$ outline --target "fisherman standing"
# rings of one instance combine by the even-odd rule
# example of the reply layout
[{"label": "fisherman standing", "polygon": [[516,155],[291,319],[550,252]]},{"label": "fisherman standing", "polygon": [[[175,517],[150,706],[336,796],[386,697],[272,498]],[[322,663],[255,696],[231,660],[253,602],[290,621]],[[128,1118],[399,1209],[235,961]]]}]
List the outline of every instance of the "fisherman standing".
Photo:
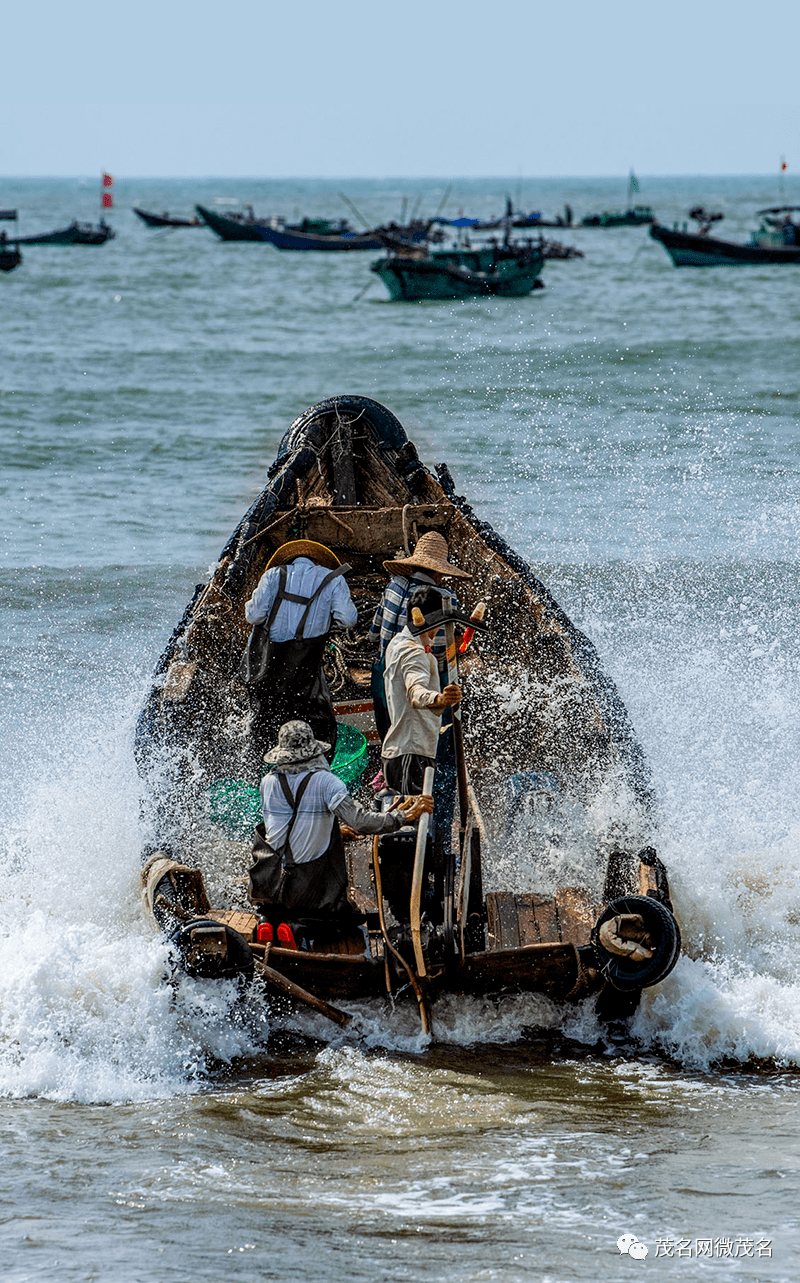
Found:
[{"label": "fisherman standing", "polygon": [[387,785],[399,792],[420,792],[426,767],[436,765],[443,711],[461,702],[461,687],[454,682],[441,689],[437,662],[432,649],[435,638],[445,623],[457,622],[469,627],[475,623],[451,607],[439,588],[422,586],[415,589],[408,599],[408,613],[405,625],[386,647],[384,681],[390,724],[382,745],[382,768]]},{"label": "fisherman standing", "polygon": [[[387,708],[385,676],[386,648],[406,623],[409,598],[417,589],[437,587],[449,611],[457,614],[459,606],[456,594],[442,583],[445,578],[472,580],[473,576],[450,562],[447,541],[438,531],[428,531],[419,538],[412,554],[404,558],[384,561],[383,566],[392,576],[384,592],[370,628],[370,635],[378,638],[379,655],[372,672],[372,692],[375,721],[382,742],[389,729],[389,713]],[[439,840],[443,850],[449,850],[451,826],[456,794],[456,767],[452,732],[446,728],[436,742],[433,752],[437,767],[434,791]],[[444,629],[439,627],[431,641],[431,651],[437,663],[436,685],[440,688],[446,684],[446,643]],[[448,729],[453,715],[446,705],[442,725]]]},{"label": "fisherman standing", "polygon": [[246,620],[254,626],[248,649],[248,672],[246,676],[251,696],[251,740],[259,760],[265,746],[274,740],[281,724],[299,718],[310,724],[317,738],[327,742],[332,756],[336,741],[337,726],[331,696],[323,670],[324,649],[333,622],[346,629],[357,623],[357,612],[344,576],[349,567],[341,564],[335,554],[322,544],[302,539],[283,544],[273,555],[245,609]]},{"label": "fisherman standing", "polygon": [[280,727],[277,744],[265,754],[265,761],[276,769],[261,780],[262,822],[257,826],[253,852],[256,860],[250,870],[249,897],[276,932],[277,943],[286,947],[297,947],[292,925],[316,936],[338,926],[336,920],[353,913],[347,901],[348,880],[340,822],[360,834],[392,833],[433,809],[433,798],[423,796],[399,798],[393,809],[385,813],[368,811],[351,797],[345,784],[331,772],[326,756],[332,746],[316,739],[309,724],[295,719]]},{"label": "fisherman standing", "polygon": [[[382,681],[382,661],[387,645],[406,623],[408,599],[413,591],[420,587],[439,586],[442,596],[456,613],[460,605],[454,592],[441,584],[446,577],[471,580],[474,576],[450,563],[447,541],[437,531],[429,531],[420,537],[412,554],[407,557],[383,561],[384,569],[392,576],[384,592],[369,630],[370,637],[378,639],[380,668]],[[432,651],[442,672],[446,666],[446,647],[443,629],[439,629],[432,644]]]}]

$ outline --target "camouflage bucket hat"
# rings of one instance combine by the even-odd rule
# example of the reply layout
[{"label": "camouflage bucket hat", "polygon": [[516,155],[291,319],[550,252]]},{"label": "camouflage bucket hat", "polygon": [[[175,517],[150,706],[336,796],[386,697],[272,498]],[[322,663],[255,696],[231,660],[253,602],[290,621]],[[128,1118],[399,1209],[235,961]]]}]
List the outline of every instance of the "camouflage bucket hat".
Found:
[{"label": "camouflage bucket hat", "polygon": [[316,739],[310,725],[302,720],[292,720],[280,727],[278,734],[278,744],[264,754],[264,763],[278,766],[295,764],[311,760],[330,751],[330,744]]}]

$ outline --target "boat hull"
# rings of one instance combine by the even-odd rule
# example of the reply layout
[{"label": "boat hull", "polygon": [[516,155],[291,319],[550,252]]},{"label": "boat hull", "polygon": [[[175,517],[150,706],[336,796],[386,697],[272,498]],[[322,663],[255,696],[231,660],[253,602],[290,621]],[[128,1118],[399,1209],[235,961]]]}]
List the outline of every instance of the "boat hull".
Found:
[{"label": "boat hull", "polygon": [[236,219],[225,216],[199,205],[195,207],[206,224],[223,239],[268,243],[281,250],[293,251],[344,252],[382,249],[387,241],[387,237],[393,237],[405,243],[418,243],[427,237],[430,227],[429,222],[418,222],[408,227],[380,228],[361,233],[347,231],[325,233],[300,227],[282,226],[270,221]]},{"label": "boat hull", "polygon": [[22,260],[22,256],[18,249],[12,249],[2,248],[0,251],[0,271],[9,272],[13,270],[21,264]]},{"label": "boat hull", "polygon": [[655,223],[655,215],[649,207],[634,207],[624,211],[610,212],[586,216],[581,221],[581,227],[619,228],[618,227],[651,225]]},{"label": "boat hull", "polygon": [[[458,496],[445,464],[429,473],[391,411],[366,397],[342,396],[317,404],[294,421],[282,441],[265,486],[228,541],[208,583],[199,585],[163,654],[137,728],[135,754],[144,785],[142,817],[152,836],[145,873],[150,914],[166,936],[180,938],[184,964],[201,977],[226,976],[252,956],[317,1001],[397,995],[415,986],[421,1010],[443,994],[543,993],[560,1002],[600,993],[620,1012],[594,941],[598,918],[620,895],[669,904],[667,878],[649,842],[655,831],[654,799],[647,764],[614,685],[602,671],[598,655],[522,559]],[[338,717],[368,704],[374,647],[367,630],[386,582],[384,557],[430,529],[446,534],[452,560],[470,575],[469,597],[486,602],[492,637],[475,639],[461,666],[467,693],[463,717],[465,792],[452,856],[433,846],[432,884],[451,887],[427,922],[422,946],[428,967],[419,974],[403,873],[414,863],[415,834],[347,841],[348,898],[361,923],[298,925],[304,947],[291,951],[260,940],[241,874],[249,864],[252,815],[233,831],[212,800],[241,785],[257,798],[260,751],[253,755],[247,697],[238,675],[249,631],[243,610],[272,554],[286,541],[300,537],[324,544],[349,565],[348,583],[360,617],[354,636],[330,636],[328,676]],[[498,878],[514,856],[514,825],[523,817],[589,815],[595,799],[610,792],[626,800],[614,816],[614,837],[585,837],[586,885],[544,886],[535,857],[527,863],[531,891],[482,891],[485,868]],[[206,895],[199,869],[207,861],[221,895]],[[662,974],[674,964],[679,936],[675,927]],[[365,779],[380,763],[376,744]],[[387,906],[400,930],[385,925]],[[513,700],[501,697],[511,682]]]},{"label": "boat hull", "polygon": [[198,218],[186,219],[155,214],[134,207],[133,212],[148,226],[152,228],[169,228],[196,227],[204,225]]},{"label": "boat hull", "polygon": [[537,250],[524,251],[518,255],[499,253],[488,248],[476,251],[434,251],[429,257],[417,259],[399,254],[375,262],[371,268],[384,283],[393,301],[443,301],[482,297],[525,297],[535,289],[544,263],[544,255]]},{"label": "boat hull", "polygon": [[196,211],[205,224],[221,238],[226,241],[242,241],[263,243],[264,238],[261,233],[262,224],[255,220],[238,219],[223,215],[200,205],[195,205]]},{"label": "boat hull", "polygon": [[114,229],[107,225],[95,227],[74,223],[66,228],[49,233],[25,237],[15,237],[13,243],[27,245],[100,245],[115,237]]},{"label": "boat hull", "polygon": [[746,244],[725,241],[702,234],[685,232],[654,225],[650,230],[651,238],[662,244],[676,267],[706,267],[800,263],[800,246],[775,246]]},{"label": "boat hull", "polygon": [[323,235],[286,228],[262,226],[262,238],[278,249],[291,251],[349,252],[380,249],[384,243],[383,235],[372,233],[356,233]]}]

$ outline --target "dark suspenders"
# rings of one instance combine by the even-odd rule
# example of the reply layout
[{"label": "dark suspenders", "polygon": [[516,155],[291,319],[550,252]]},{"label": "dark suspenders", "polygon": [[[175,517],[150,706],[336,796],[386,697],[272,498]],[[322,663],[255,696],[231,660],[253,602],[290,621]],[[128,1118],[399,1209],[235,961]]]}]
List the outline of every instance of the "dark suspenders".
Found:
[{"label": "dark suspenders", "polygon": [[295,862],[290,845],[290,836],[299,811],[300,804],[314,772],[309,772],[299,784],[296,795],[293,795],[287,781],[286,775],[282,773],[277,773],[278,780],[285,798],[291,808],[292,813],[282,847],[279,853],[285,871],[295,866]]},{"label": "dark suspenders", "polygon": [[302,639],[305,625],[312,605],[326,586],[336,578],[348,572],[352,568],[347,564],[343,564],[330,571],[320,582],[310,597],[287,591],[286,586],[288,568],[285,564],[280,567],[278,589],[269,614],[264,626],[269,631],[273,625],[279,606],[283,600],[304,605],[305,609],[295,631],[294,640]]}]

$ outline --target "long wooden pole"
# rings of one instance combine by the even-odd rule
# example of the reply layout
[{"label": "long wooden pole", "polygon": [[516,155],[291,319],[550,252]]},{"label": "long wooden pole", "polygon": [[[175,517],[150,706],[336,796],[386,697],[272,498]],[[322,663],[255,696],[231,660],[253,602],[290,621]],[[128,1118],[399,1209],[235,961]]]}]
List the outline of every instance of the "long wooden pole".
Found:
[{"label": "long wooden pole", "polygon": [[[412,882],[410,909],[410,923],[417,973],[423,979],[427,974],[425,959],[421,941],[421,899],[425,856],[430,820],[430,815],[426,812],[419,818]],[[433,793],[434,767],[427,767],[424,774],[423,793],[429,795]]]},{"label": "long wooden pole", "polygon": [[[452,718],[453,740],[457,775],[459,806],[459,854],[463,855],[468,813],[468,783],[465,758],[460,704],[452,707]],[[457,684],[459,679],[454,626],[454,623],[446,623],[445,628],[447,671],[447,684]]]},{"label": "long wooden pole", "polygon": [[256,972],[264,979],[267,984],[295,1000],[303,1003],[340,1026],[346,1026],[352,1021],[352,1016],[329,1004],[303,988],[276,970],[257,959],[255,963]]}]

